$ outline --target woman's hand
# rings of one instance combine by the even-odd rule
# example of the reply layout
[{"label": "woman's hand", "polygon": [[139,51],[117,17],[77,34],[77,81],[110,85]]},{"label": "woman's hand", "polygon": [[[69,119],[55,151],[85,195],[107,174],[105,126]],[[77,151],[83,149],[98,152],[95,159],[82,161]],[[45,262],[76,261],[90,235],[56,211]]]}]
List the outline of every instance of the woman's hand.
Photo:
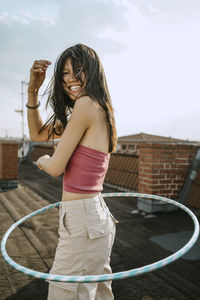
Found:
[{"label": "woman's hand", "polygon": [[46,71],[51,62],[46,60],[36,60],[33,64],[32,68],[30,70],[30,77],[28,89],[28,93],[37,93],[39,89],[43,83],[45,79],[46,75]]},{"label": "woman's hand", "polygon": [[59,173],[58,175],[55,169],[55,165],[52,160],[52,156],[51,158],[49,155],[45,155],[41,157],[37,160],[36,165],[41,169],[50,175],[54,177],[57,177],[61,175]]},{"label": "woman's hand", "polygon": [[46,167],[50,159],[50,156],[49,155],[45,155],[43,156],[42,156],[37,160],[36,165],[37,165],[39,169],[46,169]]}]

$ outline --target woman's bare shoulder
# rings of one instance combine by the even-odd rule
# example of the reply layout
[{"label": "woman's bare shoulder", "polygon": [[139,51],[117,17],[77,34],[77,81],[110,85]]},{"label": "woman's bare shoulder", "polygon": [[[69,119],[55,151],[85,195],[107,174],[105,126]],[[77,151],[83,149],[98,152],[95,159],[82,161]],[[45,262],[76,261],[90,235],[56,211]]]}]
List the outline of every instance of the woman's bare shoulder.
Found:
[{"label": "woman's bare shoulder", "polygon": [[98,102],[92,99],[90,98],[92,97],[87,96],[83,96],[76,100],[74,107],[75,105],[77,106],[84,107],[85,111],[86,110],[90,109],[89,110],[88,112],[97,113],[102,110],[102,108],[98,103]]},{"label": "woman's bare shoulder", "polygon": [[74,107],[78,105],[80,106],[83,105],[88,105],[86,106],[92,105],[94,101],[88,96],[81,96],[79,99],[75,100],[75,102]]}]

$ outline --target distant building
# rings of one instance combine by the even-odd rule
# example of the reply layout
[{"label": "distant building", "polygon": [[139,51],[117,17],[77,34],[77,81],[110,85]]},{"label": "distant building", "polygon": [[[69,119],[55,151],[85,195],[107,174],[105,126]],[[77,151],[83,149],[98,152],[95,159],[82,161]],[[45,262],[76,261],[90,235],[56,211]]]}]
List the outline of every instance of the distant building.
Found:
[{"label": "distant building", "polygon": [[183,144],[196,144],[199,142],[193,141],[195,142],[191,141],[173,138],[171,137],[167,137],[155,135],[144,133],[140,133],[138,134],[123,136],[122,136],[118,138],[117,147],[117,152],[124,153],[133,153],[137,152],[137,145],[141,143],[165,143],[170,144],[168,143]]}]

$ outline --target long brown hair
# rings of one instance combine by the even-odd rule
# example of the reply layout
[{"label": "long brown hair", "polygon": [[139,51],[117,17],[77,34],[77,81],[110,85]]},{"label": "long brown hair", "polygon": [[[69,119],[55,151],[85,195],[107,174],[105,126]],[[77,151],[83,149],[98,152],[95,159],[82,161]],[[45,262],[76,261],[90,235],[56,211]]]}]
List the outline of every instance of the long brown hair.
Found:
[{"label": "long brown hair", "polygon": [[94,50],[87,46],[82,44],[78,44],[65,50],[57,59],[54,69],[54,74],[50,83],[47,89],[49,94],[48,96],[47,107],[49,103],[54,112],[40,130],[40,132],[45,129],[49,125],[53,125],[49,127],[48,140],[52,134],[62,135],[62,130],[66,127],[74,105],[74,102],[66,93],[63,86],[63,71],[66,60],[70,58],[74,75],[81,81],[81,72],[83,72],[86,78],[85,94],[102,107],[101,108],[105,111],[107,124],[109,135],[109,153],[116,151],[117,138],[117,134],[114,115],[114,110],[112,106],[111,98],[109,92],[103,67],[98,56]]}]

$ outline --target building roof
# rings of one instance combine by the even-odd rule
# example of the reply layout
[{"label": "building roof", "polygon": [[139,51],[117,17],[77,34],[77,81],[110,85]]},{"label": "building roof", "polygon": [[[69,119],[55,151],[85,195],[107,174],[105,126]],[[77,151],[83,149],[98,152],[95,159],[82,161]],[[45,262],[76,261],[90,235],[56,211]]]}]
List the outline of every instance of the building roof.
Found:
[{"label": "building roof", "polygon": [[144,133],[140,132],[142,133],[130,135],[124,136],[122,136],[118,138],[118,142],[159,142],[176,143],[191,143],[191,141],[180,139],[169,137],[167,137],[155,135]]},{"label": "building roof", "polygon": [[[145,216],[134,213],[137,206],[137,199],[131,197],[105,198],[112,213],[120,222],[117,226],[117,233],[112,253],[111,262],[113,273],[139,267],[152,263],[172,254],[175,250],[169,250],[153,241],[160,236],[168,243],[171,239],[171,234],[188,232],[192,235],[193,227],[184,211],[178,210],[171,213],[167,212],[160,213],[156,216]],[[113,289],[116,299],[120,300],[137,299],[145,300],[162,299],[199,299],[200,290],[199,279],[200,260],[185,256],[176,262],[144,276],[136,277],[126,280],[113,281]],[[61,200],[62,188],[62,177],[54,178],[40,170],[33,163],[24,163],[19,165],[19,187],[15,190],[0,193],[1,237],[12,224],[32,211]],[[54,209],[35,217],[23,224],[14,231],[8,242],[8,252],[20,265],[47,273],[52,264],[58,237],[57,233],[58,217],[58,212]],[[2,299],[18,299],[23,300],[30,299],[46,299],[48,286],[45,281],[34,279],[18,272],[7,265],[0,256],[1,269],[0,274]],[[104,186],[104,193],[119,192],[117,190]],[[179,247],[187,241],[180,240]]]}]

